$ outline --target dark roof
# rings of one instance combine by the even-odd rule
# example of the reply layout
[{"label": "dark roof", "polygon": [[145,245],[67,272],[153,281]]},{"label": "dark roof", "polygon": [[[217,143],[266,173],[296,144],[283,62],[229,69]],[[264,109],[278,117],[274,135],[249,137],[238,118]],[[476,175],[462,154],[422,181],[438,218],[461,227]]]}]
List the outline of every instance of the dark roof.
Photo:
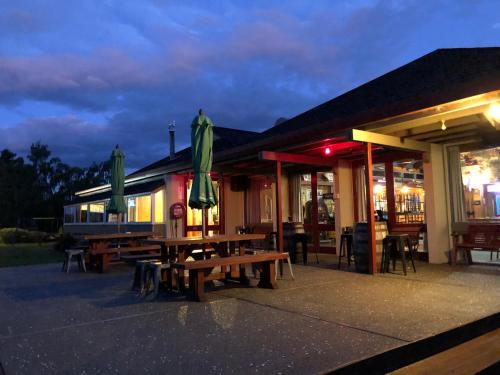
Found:
[{"label": "dark roof", "polygon": [[[133,195],[143,193],[151,192],[163,186],[165,181],[162,179],[157,179],[155,180],[149,181],[141,183],[130,184],[125,186],[124,191],[125,196]],[[111,197],[111,190],[108,190],[104,192],[97,192],[93,194],[92,193],[84,195],[76,196],[74,200],[67,204],[85,203],[86,202],[98,201],[108,199]]]},{"label": "dark roof", "polygon": [[278,125],[267,130],[262,134],[268,136],[305,128],[324,123],[333,123],[340,128],[344,128],[339,121],[353,116],[363,121],[373,121],[402,114],[495,90],[500,89],[500,46],[490,48],[473,48],[439,49],[379,77]]},{"label": "dark roof", "polygon": [[[213,127],[214,139],[213,148],[214,152],[227,150],[252,140],[260,134],[256,132],[237,129],[215,126]],[[175,158],[171,159],[168,157],[164,158],[138,170],[127,176],[127,178],[131,177],[135,177],[153,170],[172,164],[183,164],[191,162],[191,146],[175,153]]]},{"label": "dark roof", "polygon": [[[266,149],[271,150],[311,141],[317,141],[327,136],[371,122],[435,106],[468,97],[500,89],[500,46],[489,48],[473,48],[439,49],[368,82],[335,98],[279,124],[261,133],[218,127],[214,127],[214,132],[219,139],[214,140],[214,163],[233,159]],[[191,161],[190,147],[178,152],[173,160],[167,157],[149,165],[129,175],[135,177],[153,170],[166,167],[177,168],[185,168]]]}]

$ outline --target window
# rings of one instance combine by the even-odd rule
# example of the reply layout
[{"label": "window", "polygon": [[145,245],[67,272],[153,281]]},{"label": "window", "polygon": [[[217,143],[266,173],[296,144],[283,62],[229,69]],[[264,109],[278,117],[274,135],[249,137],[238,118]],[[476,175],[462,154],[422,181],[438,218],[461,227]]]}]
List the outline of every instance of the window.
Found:
[{"label": "window", "polygon": [[164,191],[163,189],[154,193],[154,222],[157,223],[163,223],[164,221]]},{"label": "window", "polygon": [[101,202],[97,203],[93,203],[89,204],[89,222],[92,223],[99,223],[104,222],[104,217],[105,207],[104,202]]},{"label": "window", "polygon": [[374,206],[377,217],[377,221],[388,220],[387,194],[385,172],[385,164],[373,164],[373,190]]},{"label": "window", "polygon": [[273,223],[274,213],[273,215],[274,210],[273,197],[274,195],[271,181],[264,180],[261,187],[260,194],[260,210],[261,218],[260,223]]},{"label": "window", "polygon": [[425,218],[424,209],[425,193],[423,187],[423,164],[421,160],[406,160],[406,161],[393,162],[394,187],[395,203],[396,223],[423,223]]},{"label": "window", "polygon": [[128,210],[128,222],[151,222],[151,195],[144,195],[142,196],[131,197],[127,199]]},{"label": "window", "polygon": [[481,219],[496,218],[500,216],[500,147],[460,153],[460,160],[464,193],[464,198],[465,212],[469,220],[474,219]]},{"label": "window", "polygon": [[[201,236],[202,216],[202,210],[190,208],[188,204],[186,204],[186,220],[188,236]],[[218,230],[220,229],[214,227],[220,226],[219,204],[213,207],[212,207],[207,210],[207,219],[208,217],[207,225],[213,229]],[[213,184],[214,184],[218,200],[220,203],[220,198],[219,185],[218,181],[212,179]],[[189,200],[190,192],[191,194],[192,179],[189,179],[187,183],[187,191],[186,200]],[[213,235],[214,230],[209,231],[209,235]],[[194,228],[192,227],[200,227],[198,228]]]},{"label": "window", "polygon": [[83,204],[81,205],[80,206],[80,213],[79,218],[80,218],[79,222],[82,223],[87,223],[88,215],[88,206],[87,204]]},{"label": "window", "polygon": [[[118,215],[113,213],[108,213],[108,220],[106,220],[110,223],[117,223],[118,221]],[[120,222],[122,223],[126,222],[126,213],[125,213],[121,215],[121,219]]]},{"label": "window", "polygon": [[72,206],[68,207],[64,207],[64,223],[75,223],[76,221],[76,207]]}]

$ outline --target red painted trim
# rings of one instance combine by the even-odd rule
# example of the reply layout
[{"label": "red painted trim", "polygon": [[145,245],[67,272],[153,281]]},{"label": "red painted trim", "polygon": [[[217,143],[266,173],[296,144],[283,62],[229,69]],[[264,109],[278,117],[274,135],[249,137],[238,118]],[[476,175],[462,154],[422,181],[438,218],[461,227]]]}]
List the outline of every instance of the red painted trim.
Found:
[{"label": "red painted trim", "polygon": [[284,250],[283,245],[283,231],[282,208],[282,189],[281,166],[281,161],[277,160],[276,164],[276,206],[277,228],[278,250],[281,254]]}]

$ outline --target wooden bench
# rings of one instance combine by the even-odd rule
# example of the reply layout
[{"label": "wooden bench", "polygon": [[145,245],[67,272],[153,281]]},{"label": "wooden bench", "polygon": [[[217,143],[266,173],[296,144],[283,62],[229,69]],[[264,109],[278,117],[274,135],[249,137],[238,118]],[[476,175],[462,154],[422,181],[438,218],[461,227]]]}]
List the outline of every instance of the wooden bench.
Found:
[{"label": "wooden bench", "polygon": [[159,245],[140,245],[142,246],[126,247],[114,247],[103,249],[94,250],[90,250],[90,255],[97,260],[97,262],[100,272],[106,272],[109,270],[109,266],[114,256],[124,253],[126,254],[137,253],[141,253],[145,254],[153,252],[158,253],[160,252],[161,248]]},{"label": "wooden bench", "polygon": [[[458,252],[463,250],[464,257],[469,264],[472,264],[471,250],[480,251],[496,252],[500,251],[500,224],[470,224],[467,229],[467,233],[453,233],[454,241],[452,260],[452,264],[456,265]],[[463,242],[459,243],[459,236],[463,235]]]},{"label": "wooden bench", "polygon": [[139,260],[147,260],[160,258],[161,254],[162,253],[156,252],[155,253],[141,254],[130,254],[120,255],[120,259],[126,261],[135,262]]},{"label": "wooden bench", "polygon": [[[222,267],[238,265],[240,266],[239,280],[241,284],[248,285],[249,281],[245,274],[244,264],[257,264],[261,269],[258,287],[274,289],[278,287],[275,278],[276,272],[275,265],[275,261],[287,259],[288,253],[267,252],[253,255],[244,255],[215,258],[188,262],[179,262],[172,264],[171,268],[178,269],[180,273],[185,270],[189,270],[189,289],[193,298],[198,301],[206,301],[206,297],[204,291],[204,283],[211,280],[230,279],[230,272],[224,276],[218,273],[212,274],[212,270],[216,267]],[[178,285],[183,287],[183,281]]]}]

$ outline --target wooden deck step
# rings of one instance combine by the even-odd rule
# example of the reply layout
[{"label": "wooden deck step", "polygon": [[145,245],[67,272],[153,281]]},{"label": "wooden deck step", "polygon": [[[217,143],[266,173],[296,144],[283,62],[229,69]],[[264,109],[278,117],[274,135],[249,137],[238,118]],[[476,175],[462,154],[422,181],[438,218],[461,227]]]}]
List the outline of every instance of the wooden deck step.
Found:
[{"label": "wooden deck step", "polygon": [[466,342],[450,349],[390,373],[400,375],[427,374],[475,374],[491,366],[500,361],[500,328]]}]

